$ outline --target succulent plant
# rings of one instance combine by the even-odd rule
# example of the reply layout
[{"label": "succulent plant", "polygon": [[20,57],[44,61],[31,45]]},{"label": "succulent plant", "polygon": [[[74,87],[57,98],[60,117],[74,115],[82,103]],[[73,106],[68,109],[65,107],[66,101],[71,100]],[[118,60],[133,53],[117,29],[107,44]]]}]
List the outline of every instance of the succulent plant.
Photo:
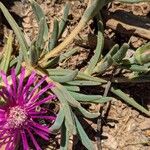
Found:
[{"label": "succulent plant", "polygon": [[[27,70],[26,77],[30,75],[32,71],[36,72],[40,76],[47,76],[46,81],[54,84],[56,86],[51,90],[57,97],[60,103],[60,108],[55,122],[50,129],[52,133],[61,130],[61,144],[60,149],[67,149],[68,145],[69,135],[78,135],[82,142],[85,147],[90,150],[94,149],[94,145],[87,135],[78,119],[78,115],[81,115],[86,118],[96,118],[99,116],[99,112],[94,113],[86,110],[81,104],[84,103],[96,103],[96,104],[109,102],[113,98],[106,96],[91,94],[93,95],[87,95],[81,92],[80,89],[81,86],[94,86],[98,85],[104,88],[106,87],[106,83],[110,81],[96,76],[101,75],[110,67],[125,68],[135,72],[139,70],[135,66],[142,66],[147,65],[146,67],[149,69],[149,46],[148,44],[138,49],[132,59],[128,59],[128,65],[124,60],[129,47],[125,42],[120,48],[118,44],[114,45],[110,51],[104,56],[102,52],[104,44],[103,25],[101,15],[99,11],[105,5],[112,0],[95,0],[89,4],[82,17],[79,23],[76,27],[71,33],[62,43],[58,45],[58,41],[62,34],[65,29],[70,7],[68,3],[65,5],[63,18],[59,23],[56,19],[54,22],[54,26],[52,34],[50,40],[48,36],[49,29],[46,20],[46,18],[43,12],[38,3],[33,0],[29,0],[36,17],[37,22],[39,26],[39,32],[36,38],[32,41],[30,41],[31,45],[28,44],[25,38],[23,33],[4,5],[0,1],[0,8],[2,12],[8,21],[12,28],[16,36],[20,46],[18,54],[12,55],[13,48],[12,47],[13,39],[12,32],[9,36],[7,42],[5,46],[4,57],[1,58],[0,65],[0,69],[3,70],[9,77],[9,71],[11,67],[15,68],[18,76],[23,65]],[[64,49],[83,28],[91,18],[96,17],[98,30],[97,35],[97,45],[93,56],[89,62],[85,71],[76,70],[64,69],[58,67],[59,62],[71,56],[76,50],[67,50],[63,53]],[[138,103],[132,98],[119,89],[111,86],[110,91],[135,108],[149,116],[150,116],[150,112]],[[125,2],[133,2],[126,0],[119,0]],[[135,80],[141,81],[140,77]],[[135,81],[134,78],[128,80]],[[56,68],[52,67],[55,63]],[[1,85],[3,84],[1,79]],[[145,73],[149,73],[149,70],[148,71]],[[139,2],[138,0],[134,2]],[[114,80],[116,82],[120,82],[115,80]]]}]

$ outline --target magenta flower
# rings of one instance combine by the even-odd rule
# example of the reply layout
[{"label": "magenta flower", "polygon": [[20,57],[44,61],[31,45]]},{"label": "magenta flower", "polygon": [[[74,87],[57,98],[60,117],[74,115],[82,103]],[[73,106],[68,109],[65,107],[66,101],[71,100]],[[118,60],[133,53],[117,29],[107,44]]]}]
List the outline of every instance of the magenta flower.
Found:
[{"label": "magenta flower", "polygon": [[[0,73],[2,79],[5,84],[0,90],[0,97],[4,99],[6,101],[6,105],[0,106],[0,150],[3,144],[4,145],[6,146],[5,150],[14,150],[18,144],[18,142],[22,142],[23,148],[25,150],[29,150],[28,138],[29,139],[30,139],[37,150],[41,150],[41,149],[35,138],[35,134],[37,135],[45,140],[49,140],[49,126],[40,124],[38,119],[46,119],[50,121],[56,120],[54,116],[48,116],[45,108],[41,106],[43,104],[48,101],[56,97],[54,95],[50,95],[46,97],[42,96],[45,92],[53,87],[53,84],[50,83],[44,86],[43,84],[45,80],[46,77],[44,77],[37,82],[38,78],[35,72],[34,72],[29,76],[27,82],[25,79],[25,68],[22,68],[21,73],[19,78],[17,77],[15,73],[15,69],[11,69],[11,76],[12,84],[9,84],[6,75],[2,70]],[[42,85],[42,89],[38,88]]]}]

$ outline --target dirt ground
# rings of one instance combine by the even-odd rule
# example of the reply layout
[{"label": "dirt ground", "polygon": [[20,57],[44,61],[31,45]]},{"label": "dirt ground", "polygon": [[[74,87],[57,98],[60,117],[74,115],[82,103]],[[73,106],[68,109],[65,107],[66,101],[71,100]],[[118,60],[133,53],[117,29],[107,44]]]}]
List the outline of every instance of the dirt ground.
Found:
[{"label": "dirt ground", "polygon": [[[103,128],[102,137],[102,150],[150,150],[150,119],[133,108],[121,101],[115,97],[111,102],[110,108],[104,108],[109,110],[107,116],[108,117],[103,119],[104,124]],[[123,4],[116,2],[105,7],[102,11],[102,16],[104,21],[105,31],[105,50],[110,49],[115,42],[121,45],[125,42],[129,44],[132,49],[136,49],[144,43],[150,40],[150,3],[128,4]],[[87,65],[87,61],[92,54],[92,52],[96,45],[96,38],[94,35],[92,20],[89,23],[73,42],[73,43],[69,45],[69,48],[77,47],[79,52],[66,61],[60,64],[61,67],[74,69],[76,68],[80,69],[84,69]],[[38,28],[36,21],[31,8],[25,0],[22,2],[18,1],[14,1],[14,3],[9,0],[5,2],[15,18],[26,34],[26,39],[34,39],[35,35],[37,34]],[[124,91],[133,97],[140,103],[145,106],[150,108],[150,83],[144,84],[135,84],[127,83],[117,85]],[[59,21],[63,13],[63,8],[67,0],[36,0],[41,5],[47,18],[48,23],[51,33],[53,28],[53,21],[56,17]],[[68,20],[68,24],[66,29],[62,36],[61,41],[69,34],[79,21],[87,5],[87,0],[76,0],[71,2],[70,0],[71,8]],[[95,145],[95,150],[97,149],[97,135],[96,131],[97,129],[97,125],[96,120],[85,120],[84,128],[89,136],[93,141]],[[0,50],[3,46],[4,35],[7,35],[7,31],[10,27],[1,15],[3,21],[0,25],[2,26],[0,34]],[[74,144],[72,144],[72,140],[70,140],[70,149],[78,150],[82,150],[86,149],[76,138]],[[59,144],[55,143],[51,144],[47,146],[46,150],[55,149],[59,149]],[[94,111],[97,109],[96,105],[91,105],[90,109]],[[85,39],[89,39],[86,37],[91,37],[93,42]],[[120,26],[117,26],[119,22]]]}]

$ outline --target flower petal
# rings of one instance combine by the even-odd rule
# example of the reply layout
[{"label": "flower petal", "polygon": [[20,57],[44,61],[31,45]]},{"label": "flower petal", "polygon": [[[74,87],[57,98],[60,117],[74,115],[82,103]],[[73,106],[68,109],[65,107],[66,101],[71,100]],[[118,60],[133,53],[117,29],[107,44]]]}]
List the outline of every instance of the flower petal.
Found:
[{"label": "flower petal", "polygon": [[11,87],[8,82],[6,75],[3,71],[0,71],[0,76],[1,74],[2,79],[6,86],[5,86],[8,92],[12,97],[13,93],[13,92]]},{"label": "flower petal", "polygon": [[23,94],[26,94],[27,97],[28,93],[27,95],[28,91],[33,83],[35,82],[36,76],[35,78],[36,73],[34,72],[32,72],[28,79],[27,83],[25,85],[23,90]]},{"label": "flower petal", "polygon": [[44,119],[55,120],[57,118],[53,116],[38,116],[32,115],[32,118],[40,118]]},{"label": "flower petal", "polygon": [[23,83],[25,76],[25,68],[22,68],[21,71],[18,85],[18,92],[17,90],[18,94],[18,96],[19,98],[22,93]]},{"label": "flower petal", "polygon": [[29,98],[28,104],[30,104],[34,102],[45,92],[53,85],[49,84],[41,90],[38,92],[40,93],[38,93],[30,99]]},{"label": "flower petal", "polygon": [[41,111],[32,110],[34,111],[29,111],[28,114],[31,115],[36,115],[40,114],[40,115],[48,113],[47,112],[47,110],[41,110],[43,111],[39,110]]},{"label": "flower petal", "polygon": [[34,93],[45,80],[47,76],[46,76],[42,78],[36,85],[32,90],[28,96],[29,100],[33,95]]},{"label": "flower petal", "polygon": [[4,95],[4,92],[0,91],[0,95],[4,100],[8,100],[5,95],[7,94]]},{"label": "flower petal", "polygon": [[15,147],[13,141],[14,143],[14,139],[10,139],[12,140],[8,142],[5,149],[8,150],[15,150]]},{"label": "flower petal", "polygon": [[49,136],[49,134],[40,130],[36,129],[31,126],[30,127],[35,133],[41,137],[46,140],[49,140],[48,134]]},{"label": "flower petal", "polygon": [[49,95],[49,96],[41,100],[39,100],[39,101],[32,104],[30,104],[30,107],[29,105],[27,109],[29,110],[33,109],[38,106],[39,106],[44,103],[55,98],[55,95]]},{"label": "flower petal", "polygon": [[17,103],[16,102],[15,100],[14,102],[13,94],[8,91],[6,87],[2,87],[1,91],[2,90],[4,100],[10,105],[11,104]]},{"label": "flower petal", "polygon": [[35,128],[43,131],[45,131],[43,132],[49,133],[49,128],[46,126],[41,125],[33,121],[28,123],[31,124],[29,125]]},{"label": "flower petal", "polygon": [[28,132],[30,137],[31,137],[31,139],[36,149],[37,150],[42,150],[35,139],[33,135],[30,131],[31,130],[27,129]]},{"label": "flower petal", "polygon": [[18,96],[16,95],[17,85],[17,80],[15,70],[13,67],[11,70],[11,74],[12,84],[14,96],[14,97]]},{"label": "flower petal", "polygon": [[23,149],[25,150],[29,150],[29,145],[28,144],[26,135],[24,129],[23,131],[22,129],[21,134],[23,145]]}]

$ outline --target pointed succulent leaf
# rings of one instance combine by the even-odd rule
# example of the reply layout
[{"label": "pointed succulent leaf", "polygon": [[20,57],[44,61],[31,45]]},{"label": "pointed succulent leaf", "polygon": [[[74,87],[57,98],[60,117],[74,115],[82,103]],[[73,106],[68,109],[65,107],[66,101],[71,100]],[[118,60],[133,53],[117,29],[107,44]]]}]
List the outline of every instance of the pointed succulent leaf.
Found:
[{"label": "pointed succulent leaf", "polygon": [[64,8],[63,16],[59,24],[59,29],[58,38],[60,38],[60,37],[64,31],[64,29],[65,29],[68,18],[70,7],[69,3],[67,3]]},{"label": "pointed succulent leaf", "polygon": [[44,35],[44,18],[41,18],[40,22],[39,20],[39,29],[37,39],[35,43],[35,48],[37,52],[37,56],[40,57],[40,53],[41,54],[44,43],[44,37],[43,39]]},{"label": "pointed succulent leaf", "polygon": [[78,86],[92,86],[101,85],[101,83],[93,81],[83,80],[76,80],[72,81],[66,82],[66,84]]},{"label": "pointed succulent leaf", "polygon": [[117,44],[116,43],[106,55],[105,57],[107,58],[107,56],[110,56],[108,55],[113,56],[115,53],[116,55],[116,53],[119,49],[119,45]]},{"label": "pointed succulent leaf", "polygon": [[103,97],[98,99],[93,99],[93,100],[89,102],[101,104],[111,101],[109,100],[112,100],[112,97]]},{"label": "pointed succulent leaf", "polygon": [[113,60],[111,56],[110,55],[108,56],[107,57],[104,61],[103,59],[100,63],[96,64],[98,65],[94,68],[93,73],[103,74],[101,73],[105,72],[113,63]]},{"label": "pointed succulent leaf", "polygon": [[0,6],[1,10],[6,18],[8,22],[12,28],[16,35],[20,45],[20,50],[22,51],[23,55],[24,58],[27,63],[29,61],[28,56],[28,45],[23,34],[20,29],[20,28],[17,24],[16,22],[11,15],[7,9],[2,3],[3,2],[0,2]]},{"label": "pointed succulent leaf", "polygon": [[[76,78],[80,80],[90,81],[94,81],[100,83],[98,84],[104,83],[108,82],[107,81],[103,79],[96,77],[94,77],[90,75],[88,75],[80,71],[79,70],[77,77]],[[73,71],[74,70],[66,69],[59,68],[55,69],[47,69],[47,73],[48,72],[50,76],[63,76],[69,74],[67,73],[72,73]]]},{"label": "pointed succulent leaf", "polygon": [[51,68],[58,65],[59,61],[59,56],[52,58],[49,60],[48,61],[45,67],[43,68]]},{"label": "pointed succulent leaf", "polygon": [[61,104],[64,111],[65,120],[64,122],[67,128],[67,129],[69,132],[70,133],[75,135],[76,134],[76,130],[73,116],[72,115],[72,111],[68,103],[68,100],[66,96],[65,95],[64,91],[61,89],[63,88],[61,85],[57,87],[58,88],[53,89],[53,91],[59,100]]},{"label": "pointed succulent leaf", "polygon": [[31,6],[35,15],[38,25],[40,22],[41,18],[43,18],[44,22],[44,41],[46,41],[48,37],[48,26],[46,20],[46,18],[42,9],[37,2],[33,0],[29,0],[29,1],[31,4]]},{"label": "pointed succulent leaf", "polygon": [[60,110],[58,114],[57,113],[57,117],[54,123],[50,128],[50,131],[53,132],[57,132],[61,127],[65,118],[64,113],[64,109],[62,108],[60,108]]},{"label": "pointed succulent leaf", "polygon": [[60,55],[60,60],[59,61],[61,62],[69,58],[78,51],[78,48],[75,48],[71,49],[64,53]]},{"label": "pointed succulent leaf", "polygon": [[82,80],[80,79],[85,80],[94,81],[100,83],[100,84],[103,83],[107,83],[107,81],[101,78],[92,76],[90,75],[88,75],[80,71],[79,70],[77,77],[77,79],[78,79]]},{"label": "pointed succulent leaf", "polygon": [[84,94],[71,91],[69,93],[77,100],[81,102],[85,102],[100,103],[104,103],[109,101],[113,98],[109,97],[103,97],[100,95],[86,95]]},{"label": "pointed succulent leaf", "polygon": [[98,99],[102,97],[102,95],[87,95],[79,93],[73,92],[70,91],[69,93],[74,97],[78,98],[76,99],[83,101],[81,100],[86,101],[86,100],[89,101],[93,99]]},{"label": "pointed succulent leaf", "polygon": [[113,58],[112,60],[113,55],[115,55],[119,49],[119,45],[117,44],[115,44],[111,49],[105,56],[96,66],[93,71],[93,73],[97,73],[101,74],[102,73],[113,64]]},{"label": "pointed succulent leaf", "polygon": [[92,119],[92,118],[96,118],[101,114],[99,112],[95,113],[93,113],[89,112],[80,105],[77,109],[84,117]]},{"label": "pointed succulent leaf", "polygon": [[57,82],[62,83],[64,83],[74,80],[74,79],[77,75],[78,74],[78,70],[74,70],[73,72],[69,73],[65,76],[50,76],[50,78]]},{"label": "pointed succulent leaf", "polygon": [[135,72],[138,72],[143,73],[141,72],[146,73],[150,71],[150,68],[148,66],[144,66],[143,64],[143,66],[139,65],[131,65],[131,67],[129,69]]},{"label": "pointed succulent leaf", "polygon": [[60,86],[60,90],[62,94],[64,99],[66,99],[69,104],[74,107],[77,107],[77,109],[80,105],[80,103],[73,98],[70,94],[68,90],[67,92],[67,90],[64,86]]},{"label": "pointed succulent leaf", "polygon": [[66,123],[63,123],[61,129],[61,139],[60,146],[60,150],[68,150],[69,140],[69,132],[66,127],[65,124]]},{"label": "pointed succulent leaf", "polygon": [[64,76],[68,74],[68,73],[72,73],[74,71],[69,69],[55,68],[57,69],[47,69],[47,73],[48,72],[50,76]]},{"label": "pointed succulent leaf", "polygon": [[137,49],[134,55],[134,58],[137,63],[142,65],[142,64],[150,62],[150,42]]},{"label": "pointed succulent leaf", "polygon": [[30,50],[30,61],[31,65],[36,66],[38,61],[38,57],[36,49],[35,49],[34,45],[31,45]]},{"label": "pointed succulent leaf", "polygon": [[111,92],[118,96],[119,97],[127,103],[131,105],[131,106],[144,113],[149,116],[150,116],[150,111],[149,111],[139,104],[132,98],[123,92],[119,89],[116,89],[112,87],[111,90]]},{"label": "pointed succulent leaf", "polygon": [[61,87],[61,90],[65,99],[67,100],[70,105],[78,109],[79,109],[79,110],[85,117],[90,118],[94,118],[98,116],[100,114],[98,113],[91,113],[87,111],[83,108],[82,107],[80,103],[73,98],[67,90],[63,87]]},{"label": "pointed succulent leaf", "polygon": [[75,120],[77,129],[77,132],[83,145],[89,150],[94,150],[95,149],[94,145],[87,135],[79,121],[75,115],[74,116]]},{"label": "pointed succulent leaf", "polygon": [[19,51],[19,54],[17,64],[15,70],[16,70],[16,74],[18,74],[21,69],[22,65],[23,57],[22,51]]},{"label": "pointed succulent leaf", "polygon": [[50,40],[49,39],[48,50],[50,51],[56,46],[58,39],[58,34],[59,30],[58,21],[55,19],[54,21],[53,30]]},{"label": "pointed succulent leaf", "polygon": [[96,50],[95,48],[94,54],[90,61],[86,70],[85,69],[85,73],[91,75],[93,72],[93,70],[99,60],[101,56],[101,54],[104,44],[103,28],[103,26],[102,19],[100,13],[100,11],[96,17],[97,19],[98,32],[97,39],[97,43]]},{"label": "pointed succulent leaf", "polygon": [[120,63],[120,60],[121,62],[123,58],[124,58],[129,47],[130,46],[126,43],[124,43],[121,47],[116,53],[116,54],[113,55],[113,60],[118,63]]},{"label": "pointed succulent leaf", "polygon": [[64,85],[66,84],[62,85],[69,91],[73,91],[78,92],[80,91],[80,88],[77,86]]},{"label": "pointed succulent leaf", "polygon": [[12,33],[10,33],[10,34],[7,41],[6,45],[4,47],[4,51],[2,59],[0,65],[0,69],[4,71],[6,74],[9,67],[11,57],[12,49],[12,44],[13,40]]}]

